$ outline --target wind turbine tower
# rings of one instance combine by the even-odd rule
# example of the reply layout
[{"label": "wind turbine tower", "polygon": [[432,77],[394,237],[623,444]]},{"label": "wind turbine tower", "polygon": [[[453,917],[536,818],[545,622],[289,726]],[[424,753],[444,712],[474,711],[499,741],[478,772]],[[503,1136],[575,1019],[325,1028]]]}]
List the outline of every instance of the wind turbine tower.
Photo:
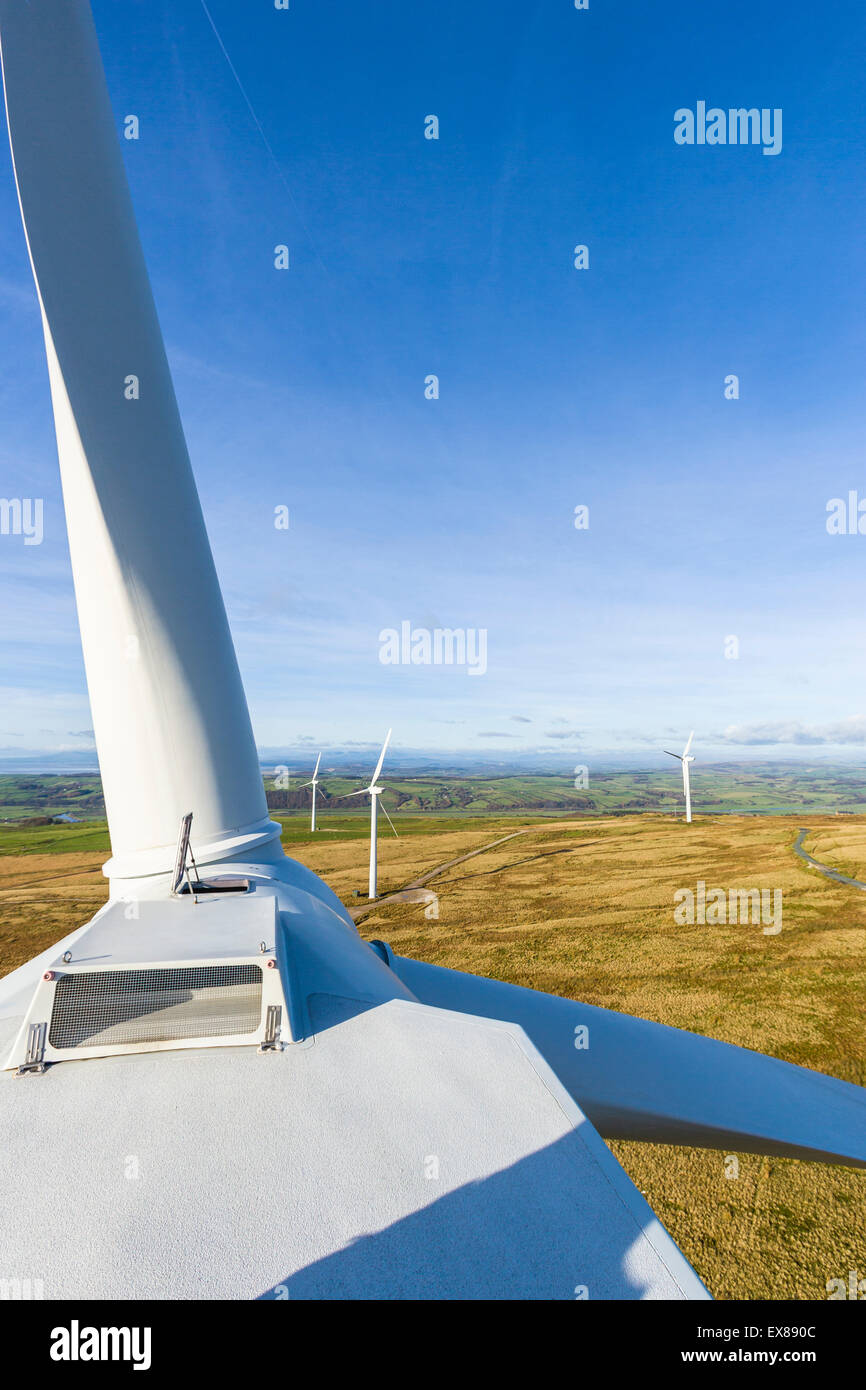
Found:
[{"label": "wind turbine tower", "polygon": [[[384,789],[378,782],[387,749],[391,738],[392,730],[389,729],[384,743],[370,784],[350,794],[352,796],[369,794],[371,798],[371,817],[368,895],[371,900],[377,897],[377,808],[378,798]],[[386,809],[383,804],[382,809],[395,835],[399,835]]]},{"label": "wind turbine tower", "polygon": [[319,753],[313,775],[312,779],[307,783],[302,785],[300,790],[309,785],[312,789],[311,829],[312,833],[316,831],[316,794],[318,783],[318,771],[321,759],[321,753]]},{"label": "wind turbine tower", "polygon": [[681,760],[686,813],[686,823],[692,823],[689,765],[695,760],[689,753],[695,731],[691,731],[682,755],[674,753],[669,750],[663,750],[669,755]]}]

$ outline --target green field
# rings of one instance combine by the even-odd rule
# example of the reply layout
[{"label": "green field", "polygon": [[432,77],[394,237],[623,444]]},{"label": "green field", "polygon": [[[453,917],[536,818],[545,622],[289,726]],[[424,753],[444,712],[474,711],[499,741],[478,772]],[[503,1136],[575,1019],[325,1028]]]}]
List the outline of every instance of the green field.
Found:
[{"label": "green field", "polygon": [[[383,801],[391,817],[402,821],[408,834],[411,817],[485,818],[506,815],[568,816],[655,813],[682,814],[682,791],[678,765],[671,770],[594,772],[590,768],[587,788],[574,787],[574,776],[536,775],[468,776],[390,775]],[[853,767],[766,762],[762,763],[696,766],[691,773],[695,810],[705,814],[748,813],[776,815],[843,812],[866,815],[866,771]],[[74,846],[97,849],[104,841],[90,838],[104,826],[104,805],[98,775],[0,775],[0,852],[14,852],[24,843],[16,837],[22,824],[71,813],[84,824],[77,826],[27,825],[28,833],[44,832],[36,842],[43,851]],[[365,803],[345,798],[359,786],[359,776],[326,775],[319,792],[320,826],[353,833],[351,827],[368,815]],[[310,793],[298,775],[286,789],[275,786],[273,777],[264,779],[268,803],[274,817],[284,823],[290,841],[295,832],[293,823],[308,815]]]},{"label": "green field", "polygon": [[[587,787],[576,788],[574,775],[430,776],[389,776],[384,801],[390,813],[468,815],[515,814],[535,811],[548,814],[586,815],[682,812],[682,786],[678,764],[669,771],[589,771]],[[769,763],[695,766],[691,771],[694,806],[704,813],[739,813],[792,814],[803,811],[866,813],[866,771],[856,767]],[[290,789],[281,792],[268,788],[268,800],[274,810],[288,812],[308,806],[309,792]],[[337,803],[358,786],[358,779],[333,776],[325,779],[322,797],[324,806]]]}]

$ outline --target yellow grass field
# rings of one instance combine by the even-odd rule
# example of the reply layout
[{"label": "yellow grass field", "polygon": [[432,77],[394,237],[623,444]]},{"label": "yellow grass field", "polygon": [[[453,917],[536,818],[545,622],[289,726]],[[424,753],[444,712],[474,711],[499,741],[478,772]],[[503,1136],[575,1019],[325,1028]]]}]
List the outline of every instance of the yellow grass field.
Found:
[{"label": "yellow grass field", "polygon": [[[866,892],[828,880],[794,856],[792,847],[802,824],[811,827],[803,847],[819,861],[866,879],[866,817],[699,817],[691,827],[667,817],[646,815],[572,822],[553,819],[442,873],[428,884],[439,896],[439,920],[427,920],[420,905],[400,903],[373,908],[358,924],[363,936],[387,939],[396,952],[613,1008],[751,1047],[859,1084],[866,1085]],[[866,1171],[739,1154],[737,1177],[723,1153],[618,1142],[611,1146],[717,1299],[826,1299],[828,1279],[866,1276]],[[0,975],[23,962],[85,920],[107,896],[98,855],[0,855]],[[441,831],[380,840],[380,893],[393,891],[444,863],[528,824],[503,818],[481,829],[443,820]],[[782,932],[766,936],[757,925],[677,925],[673,894],[700,881],[711,887],[782,889]],[[352,909],[364,906],[352,890],[365,889],[367,842],[322,834],[313,841],[292,845],[290,853],[323,876]]]}]

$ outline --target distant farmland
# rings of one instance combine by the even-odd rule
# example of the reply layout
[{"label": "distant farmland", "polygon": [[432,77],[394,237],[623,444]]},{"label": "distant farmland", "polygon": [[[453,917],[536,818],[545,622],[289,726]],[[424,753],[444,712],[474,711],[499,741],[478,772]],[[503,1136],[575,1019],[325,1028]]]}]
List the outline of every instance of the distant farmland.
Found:
[{"label": "distant farmland", "polygon": [[[575,785],[575,775],[407,775],[389,774],[383,799],[391,816],[488,816],[524,814],[583,816],[650,813],[682,814],[681,783],[678,764],[669,771],[594,771],[589,767],[586,787]],[[866,813],[866,772],[858,768],[834,768],[823,764],[757,763],[695,765],[692,772],[695,813],[748,813],[781,815],[813,812]],[[68,814],[87,823],[105,819],[100,779],[97,775],[33,775],[0,775],[0,820],[7,824]],[[309,807],[310,791],[302,786],[310,772],[289,770],[288,774],[263,777],[269,807],[279,819],[302,815]],[[319,791],[321,815],[366,816],[365,804],[345,799],[364,782],[361,775],[340,771],[324,776]]]}]

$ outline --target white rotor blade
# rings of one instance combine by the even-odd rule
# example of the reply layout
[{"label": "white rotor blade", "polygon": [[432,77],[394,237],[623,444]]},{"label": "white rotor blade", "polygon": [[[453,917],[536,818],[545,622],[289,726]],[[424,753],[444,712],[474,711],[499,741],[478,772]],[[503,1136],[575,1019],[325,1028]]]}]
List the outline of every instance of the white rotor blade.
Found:
[{"label": "white rotor blade", "polygon": [[682,756],[684,757],[688,755],[694,736],[694,729],[690,734]]},{"label": "white rotor blade", "polygon": [[[520,1024],[590,1120],[605,1138],[618,1138],[777,1155],[866,1167],[866,1088],[747,1049],[621,1013],[396,956],[391,967],[421,1003]],[[590,1045],[584,1049],[575,1048],[576,1028],[585,1027]]]},{"label": "white rotor blade", "polygon": [[392,730],[389,729],[379,757],[373,777],[371,780],[371,786],[375,786],[383,765],[384,760],[387,748],[391,738]]},{"label": "white rotor blade", "polygon": [[669,750],[662,750],[667,754],[676,758],[681,761],[683,760],[681,755],[674,753]]},{"label": "white rotor blade", "polygon": [[383,802],[380,799],[380,806],[394,833],[395,837],[400,838]]},{"label": "white rotor blade", "polygon": [[313,781],[316,780],[321,759],[321,751],[317,758],[317,760],[313,775]]},{"label": "white rotor blade", "polygon": [[367,787],[351,792],[353,793],[342,794],[347,797],[351,797],[368,793],[371,788]]},{"label": "white rotor blade", "polygon": [[[279,831],[271,825],[247,704],[186,445],[136,223],[89,3],[84,0],[53,0],[22,4],[0,3],[3,81],[18,195],[42,311],[77,612],[113,856],[106,870],[113,882],[172,871],[180,816],[194,804],[197,845],[255,846]],[[126,372],[141,382],[141,410],[122,395]],[[123,649],[140,654],[140,661],[113,659]]]}]

